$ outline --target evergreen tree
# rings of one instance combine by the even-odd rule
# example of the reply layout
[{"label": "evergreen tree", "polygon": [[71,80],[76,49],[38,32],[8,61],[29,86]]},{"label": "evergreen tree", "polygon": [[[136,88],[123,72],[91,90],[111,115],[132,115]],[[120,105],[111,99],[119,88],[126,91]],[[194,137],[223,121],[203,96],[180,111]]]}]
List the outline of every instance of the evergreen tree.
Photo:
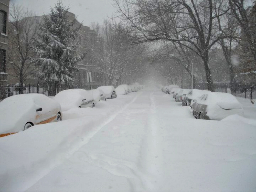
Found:
[{"label": "evergreen tree", "polygon": [[36,60],[41,70],[41,78],[48,87],[51,95],[59,91],[60,86],[72,87],[73,79],[74,74],[77,70],[76,63],[82,59],[82,57],[77,55],[76,51],[77,47],[76,39],[77,33],[81,26],[75,26],[75,20],[71,20],[69,16],[68,8],[64,7],[60,1],[55,6],[51,11],[50,15],[43,17],[43,21],[40,28],[36,45],[37,58]]}]

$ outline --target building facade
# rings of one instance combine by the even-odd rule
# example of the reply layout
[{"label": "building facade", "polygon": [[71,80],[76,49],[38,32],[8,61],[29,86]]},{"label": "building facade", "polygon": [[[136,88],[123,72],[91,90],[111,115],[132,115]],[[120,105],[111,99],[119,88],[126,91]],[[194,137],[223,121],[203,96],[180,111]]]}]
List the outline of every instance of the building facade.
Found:
[{"label": "building facade", "polygon": [[7,56],[8,40],[7,29],[9,10],[9,0],[0,0],[0,100],[4,98],[5,98],[5,87],[7,83],[7,75],[6,70]]}]

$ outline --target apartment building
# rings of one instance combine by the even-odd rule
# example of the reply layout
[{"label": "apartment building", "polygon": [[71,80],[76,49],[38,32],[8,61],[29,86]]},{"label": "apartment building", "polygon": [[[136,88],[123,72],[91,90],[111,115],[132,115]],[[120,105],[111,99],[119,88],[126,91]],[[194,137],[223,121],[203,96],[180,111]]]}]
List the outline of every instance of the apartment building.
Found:
[{"label": "apartment building", "polygon": [[9,9],[9,0],[0,0],[0,100],[4,98],[5,96],[5,89],[4,87],[7,83],[6,62],[7,64],[6,58],[8,42],[7,29]]}]

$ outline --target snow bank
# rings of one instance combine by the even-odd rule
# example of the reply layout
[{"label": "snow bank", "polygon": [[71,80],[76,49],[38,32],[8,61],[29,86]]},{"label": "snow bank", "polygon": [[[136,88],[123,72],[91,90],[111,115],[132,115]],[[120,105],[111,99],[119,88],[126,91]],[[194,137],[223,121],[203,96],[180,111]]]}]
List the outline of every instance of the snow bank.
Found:
[{"label": "snow bank", "polygon": [[222,121],[233,123],[242,123],[251,125],[255,126],[256,129],[256,119],[249,119],[239,115],[235,114],[236,115],[231,115],[223,119]]}]

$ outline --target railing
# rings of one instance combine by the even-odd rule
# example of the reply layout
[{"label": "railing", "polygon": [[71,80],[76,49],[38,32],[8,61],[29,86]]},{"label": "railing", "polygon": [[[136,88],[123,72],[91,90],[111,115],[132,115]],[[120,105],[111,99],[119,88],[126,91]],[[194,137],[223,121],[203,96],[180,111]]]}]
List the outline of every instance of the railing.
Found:
[{"label": "railing", "polygon": [[49,93],[42,88],[38,86],[40,85],[32,85],[28,84],[28,85],[22,87],[22,86],[13,85],[9,85],[4,87],[5,89],[6,97],[11,97],[9,96],[17,95],[23,93],[23,94],[32,93],[39,93],[43,94],[48,95],[48,94]]}]

